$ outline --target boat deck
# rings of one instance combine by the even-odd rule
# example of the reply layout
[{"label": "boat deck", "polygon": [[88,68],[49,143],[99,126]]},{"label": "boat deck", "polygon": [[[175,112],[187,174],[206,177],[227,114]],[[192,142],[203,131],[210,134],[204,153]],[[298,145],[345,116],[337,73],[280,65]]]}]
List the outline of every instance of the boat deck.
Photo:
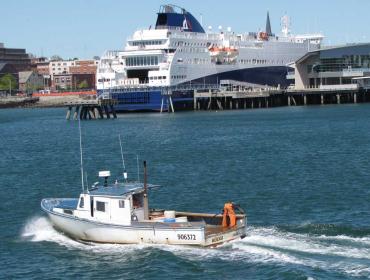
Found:
[{"label": "boat deck", "polygon": [[229,226],[228,228],[227,226],[226,228],[221,225],[207,225],[205,229],[205,232],[206,236],[210,235],[215,234],[226,232],[230,230]]}]

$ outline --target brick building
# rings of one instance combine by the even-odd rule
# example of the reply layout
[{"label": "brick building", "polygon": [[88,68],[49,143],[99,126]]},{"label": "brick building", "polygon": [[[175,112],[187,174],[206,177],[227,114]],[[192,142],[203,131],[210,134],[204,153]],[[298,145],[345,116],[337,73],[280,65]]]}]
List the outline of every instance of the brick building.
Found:
[{"label": "brick building", "polygon": [[95,88],[95,75],[91,74],[83,74],[77,73],[75,74],[59,74],[53,75],[53,86],[58,90],[72,90],[91,89]]},{"label": "brick building", "polygon": [[[91,89],[95,88],[95,80],[96,72],[98,61],[92,60],[72,60],[70,61],[51,61],[49,64],[49,72],[51,76],[52,82],[52,87],[56,89],[68,89],[75,90],[80,89],[83,84],[83,88],[87,88]],[[81,83],[84,82],[84,84]]]},{"label": "brick building", "polygon": [[97,64],[98,62],[94,60],[77,60],[74,65],[70,66],[70,73],[75,74],[96,74],[97,66]]}]

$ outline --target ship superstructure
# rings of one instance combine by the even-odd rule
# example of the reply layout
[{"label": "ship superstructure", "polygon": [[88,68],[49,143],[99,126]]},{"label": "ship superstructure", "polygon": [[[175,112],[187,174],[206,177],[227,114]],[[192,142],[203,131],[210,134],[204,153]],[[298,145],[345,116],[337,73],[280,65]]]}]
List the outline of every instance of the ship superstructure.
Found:
[{"label": "ship superstructure", "polygon": [[97,74],[97,86],[98,94],[109,92],[120,101],[117,110],[159,110],[164,88],[178,90],[178,94],[173,94],[173,100],[175,104],[183,106],[184,102],[193,100],[185,88],[216,86],[223,79],[247,82],[253,84],[286,87],[287,83],[286,76],[289,63],[293,62],[307,52],[318,49],[323,38],[321,34],[294,36],[290,34],[289,25],[289,17],[282,17],[282,36],[277,36],[272,33],[268,14],[265,31],[240,34],[233,32],[230,27],[225,30],[220,26],[217,32],[212,31],[210,26],[206,32],[202,26],[191,13],[182,8],[171,5],[165,5],[160,7],[155,27],[136,31],[128,40],[123,51],[107,51],[102,57],[99,64]]}]

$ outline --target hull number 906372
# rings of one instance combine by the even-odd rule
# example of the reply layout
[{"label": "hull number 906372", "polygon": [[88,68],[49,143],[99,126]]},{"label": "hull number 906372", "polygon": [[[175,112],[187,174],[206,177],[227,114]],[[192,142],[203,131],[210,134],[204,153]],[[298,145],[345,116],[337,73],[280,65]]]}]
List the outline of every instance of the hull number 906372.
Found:
[{"label": "hull number 906372", "polygon": [[177,234],[178,240],[196,240],[196,235],[194,234]]}]

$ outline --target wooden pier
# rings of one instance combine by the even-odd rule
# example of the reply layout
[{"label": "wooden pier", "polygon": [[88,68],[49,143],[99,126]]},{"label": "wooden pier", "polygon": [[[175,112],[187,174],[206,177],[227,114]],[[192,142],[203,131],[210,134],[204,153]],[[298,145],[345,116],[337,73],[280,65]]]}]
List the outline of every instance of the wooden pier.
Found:
[{"label": "wooden pier", "polygon": [[285,106],[300,106],[317,105],[370,102],[370,89],[361,89],[352,87],[346,88],[312,88],[301,90],[293,90],[289,89],[285,90],[274,88],[259,89],[239,91],[232,91],[212,90],[200,92],[194,92],[194,110],[221,110],[244,109],[248,109],[265,108]]},{"label": "wooden pier", "polygon": [[114,106],[118,102],[113,99],[94,99],[92,100],[83,100],[72,102],[67,102],[64,104],[67,108],[66,120],[70,120],[72,115],[73,115],[72,119],[76,121],[79,117],[81,120],[85,120],[104,119],[117,118],[117,115]]}]

